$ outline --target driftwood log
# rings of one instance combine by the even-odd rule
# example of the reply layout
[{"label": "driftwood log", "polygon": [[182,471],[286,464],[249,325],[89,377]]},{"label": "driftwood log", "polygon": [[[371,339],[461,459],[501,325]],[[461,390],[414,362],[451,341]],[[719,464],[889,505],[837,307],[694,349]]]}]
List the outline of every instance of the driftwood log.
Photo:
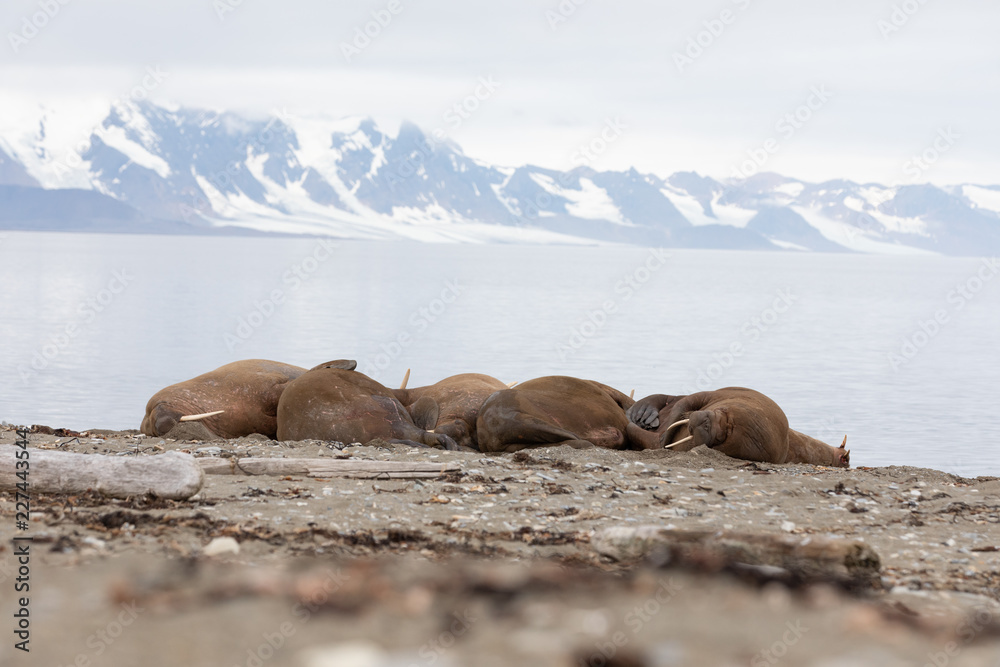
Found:
[{"label": "driftwood log", "polygon": [[319,478],[345,477],[349,478],[372,479],[433,478],[461,470],[457,462],[439,463],[361,460],[355,459],[299,458],[199,458],[198,462],[206,474],[245,475],[300,475]]},{"label": "driftwood log", "polygon": [[779,535],[766,533],[754,534],[723,531],[688,531],[667,529],[658,526],[618,527],[599,530],[591,539],[592,547],[600,554],[624,562],[646,559],[657,561],[664,566],[678,566],[710,571],[727,571],[760,579],[775,579],[794,584],[821,581],[835,583],[851,589],[880,586],[880,558],[872,548],[859,540],[810,536]]},{"label": "driftwood log", "polygon": [[[169,452],[154,456],[112,456],[41,450],[29,446],[28,493],[80,493],[92,490],[116,498],[153,494],[164,499],[186,499],[197,493],[203,486],[204,473],[193,456],[178,452]],[[24,451],[12,445],[0,445],[0,490],[11,491],[17,489],[17,483],[24,481],[16,477],[16,452]]]}]

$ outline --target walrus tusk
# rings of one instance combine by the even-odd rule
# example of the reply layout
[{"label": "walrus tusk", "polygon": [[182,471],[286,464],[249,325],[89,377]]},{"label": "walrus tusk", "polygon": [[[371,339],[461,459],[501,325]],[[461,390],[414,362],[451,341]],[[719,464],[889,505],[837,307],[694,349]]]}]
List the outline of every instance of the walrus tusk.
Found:
[{"label": "walrus tusk", "polygon": [[664,432],[665,434],[670,432],[674,428],[689,423],[690,419],[682,419],[670,425]]},{"label": "walrus tusk", "polygon": [[630,391],[629,398],[634,400],[635,389],[633,389]]},{"label": "walrus tusk", "polygon": [[210,417],[216,415],[221,414],[226,411],[224,410],[217,411],[199,414],[181,416],[178,421],[184,422],[191,421],[195,421]]},{"label": "walrus tusk", "polygon": [[693,439],[693,435],[689,435],[681,440],[664,446],[663,448],[666,449],[671,448],[684,443],[688,441]]},{"label": "walrus tusk", "polygon": [[515,382],[507,383],[507,387],[508,389],[512,388],[520,382],[518,381],[513,381]]},{"label": "walrus tusk", "polygon": [[406,388],[410,375],[410,370],[412,370],[408,368],[405,374],[401,384],[400,387],[401,390]]}]

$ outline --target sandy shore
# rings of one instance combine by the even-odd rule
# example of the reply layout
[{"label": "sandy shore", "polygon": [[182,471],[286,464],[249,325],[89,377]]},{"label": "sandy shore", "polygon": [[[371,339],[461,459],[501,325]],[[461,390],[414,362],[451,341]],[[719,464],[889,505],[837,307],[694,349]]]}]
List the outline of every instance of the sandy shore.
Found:
[{"label": "sandy shore", "polygon": [[[694,665],[1000,664],[1000,479],[966,479],[933,470],[905,467],[838,469],[737,461],[703,448],[688,453],[545,449],[509,456],[311,442],[279,443],[262,440],[191,442],[135,437],[129,432],[92,432],[88,438],[31,435],[31,447],[86,453],[147,456],[174,449],[203,457],[347,457],[374,460],[457,462],[462,471],[436,480],[369,480],[209,475],[201,492],[189,501],[105,498],[94,494],[35,497],[32,509],[32,652],[28,661],[6,638],[0,648],[2,664],[97,665],[505,665]],[[852,594],[827,584],[796,586],[755,582],[647,561],[620,563],[594,551],[593,534],[610,526],[644,526],[859,539],[879,553],[882,564],[879,586]],[[2,618],[12,619],[14,495],[0,493]],[[203,549],[219,537],[235,538],[239,551],[207,557]],[[13,431],[0,433],[0,444],[14,442]]]}]

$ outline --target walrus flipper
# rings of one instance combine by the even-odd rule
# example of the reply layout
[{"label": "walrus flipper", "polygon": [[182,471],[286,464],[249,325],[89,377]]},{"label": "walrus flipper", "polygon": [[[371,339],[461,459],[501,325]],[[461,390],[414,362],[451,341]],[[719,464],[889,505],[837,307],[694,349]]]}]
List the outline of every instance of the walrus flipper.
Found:
[{"label": "walrus flipper", "polygon": [[585,448],[594,447],[593,443],[583,439],[573,432],[560,428],[528,414],[521,413],[514,418],[510,419],[503,431],[505,436],[502,442],[496,443],[494,451],[500,451],[511,453],[527,448],[545,446],[557,446],[565,444],[575,448]]},{"label": "walrus flipper", "polygon": [[650,395],[636,402],[626,410],[626,415],[629,421],[647,430],[654,430],[658,428],[660,423],[659,417],[659,413],[666,405],[670,397],[666,395],[660,394],[658,395]]},{"label": "walrus flipper", "polygon": [[625,434],[625,440],[629,449],[641,450],[652,449],[663,449],[663,443],[659,434],[653,431],[646,430],[637,424],[631,422],[626,425]]}]

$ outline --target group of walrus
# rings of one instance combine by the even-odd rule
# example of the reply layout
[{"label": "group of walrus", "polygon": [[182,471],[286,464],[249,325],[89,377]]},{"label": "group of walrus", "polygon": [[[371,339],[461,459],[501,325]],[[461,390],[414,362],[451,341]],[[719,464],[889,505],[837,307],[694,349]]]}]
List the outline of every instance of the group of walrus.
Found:
[{"label": "group of walrus", "polygon": [[546,376],[510,386],[493,377],[474,373],[454,375],[429,386],[406,389],[409,370],[400,389],[390,389],[358,371],[354,360],[334,360],[308,369],[269,360],[245,360],[228,364],[189,380],[162,389],[149,400],[140,430],[148,436],[164,436],[183,423],[196,423],[205,438],[238,438],[257,433],[276,440],[315,440],[366,443],[377,439],[416,446],[487,452],[515,452],[526,448],[566,445],[576,448],[663,449],[685,451],[704,445],[735,458],[772,463],[803,463],[841,467],[851,465],[845,441],[837,448],[789,428],[787,416],[775,402],[755,390],[734,387],[679,396],[656,394],[637,400],[603,383],[566,376]]}]

